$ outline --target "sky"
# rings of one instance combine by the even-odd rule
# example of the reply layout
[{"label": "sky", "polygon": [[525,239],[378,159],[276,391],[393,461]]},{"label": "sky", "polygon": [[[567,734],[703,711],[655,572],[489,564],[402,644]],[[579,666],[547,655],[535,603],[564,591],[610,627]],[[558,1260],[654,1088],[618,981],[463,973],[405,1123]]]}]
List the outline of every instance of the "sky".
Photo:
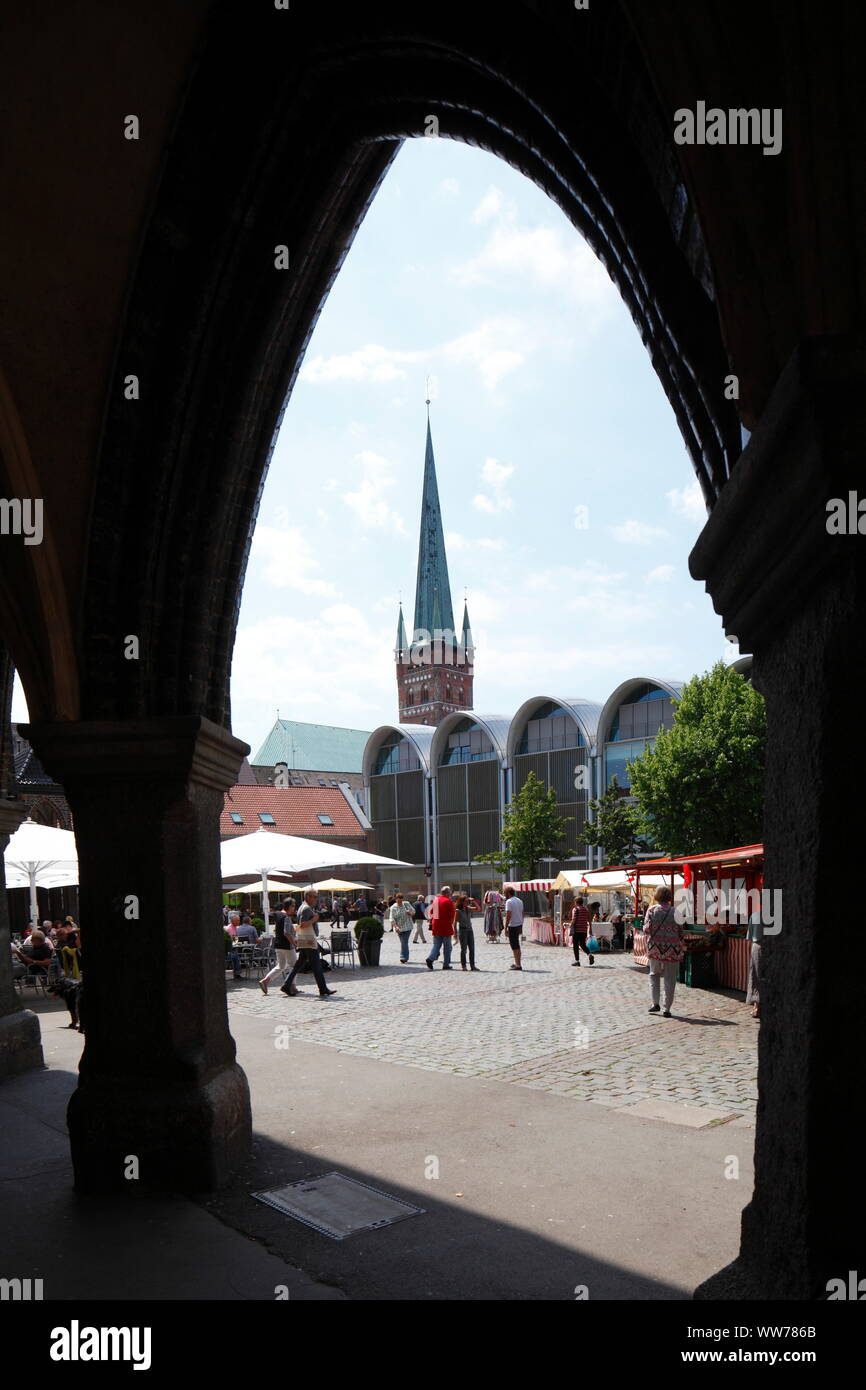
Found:
[{"label": "sky", "polygon": [[[256,751],[277,717],[371,730],[398,718],[394,649],[399,597],[411,627],[424,461],[427,387],[455,618],[459,625],[465,591],[475,643],[475,709],[508,717],[531,694],[603,700],[624,678],[638,676],[683,679],[737,656],[702,586],[690,578],[686,560],[707,514],[673,414],[619,293],[585,241],[544,193],[492,154],[445,139],[421,138],[405,142],[377,194],[322,310],[280,429],[260,507],[243,594],[231,683],[233,731]],[[12,718],[27,719],[23,695],[17,685]]]}]

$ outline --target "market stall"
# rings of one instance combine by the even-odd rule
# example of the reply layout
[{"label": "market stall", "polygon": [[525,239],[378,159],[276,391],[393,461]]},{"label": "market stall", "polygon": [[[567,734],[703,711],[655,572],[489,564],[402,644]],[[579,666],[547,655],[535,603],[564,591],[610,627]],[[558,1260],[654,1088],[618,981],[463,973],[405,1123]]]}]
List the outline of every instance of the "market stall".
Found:
[{"label": "market stall", "polygon": [[502,891],[510,887],[520,896],[525,910],[523,934],[526,939],[541,944],[556,944],[557,934],[554,916],[554,881],[549,879],[533,879],[520,881],[507,881],[502,884]]},{"label": "market stall", "polygon": [[[646,885],[650,875],[660,875],[669,886],[674,886],[675,900],[684,906],[686,955],[679,975],[683,982],[704,987],[715,984],[746,992],[750,958],[749,923],[761,910],[761,894],[763,886],[763,845],[753,845],[682,857],[643,861],[636,866],[635,899],[639,905],[641,888]],[[648,964],[645,939],[642,932],[635,929],[634,957],[637,964]],[[681,874],[682,888],[678,891],[673,879]]]}]

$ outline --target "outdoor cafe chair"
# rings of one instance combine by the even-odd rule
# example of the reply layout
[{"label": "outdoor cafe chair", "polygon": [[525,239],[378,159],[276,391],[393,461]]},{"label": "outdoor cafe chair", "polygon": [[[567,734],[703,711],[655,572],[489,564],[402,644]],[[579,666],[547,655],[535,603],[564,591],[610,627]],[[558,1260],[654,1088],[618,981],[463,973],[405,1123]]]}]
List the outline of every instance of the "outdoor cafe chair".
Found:
[{"label": "outdoor cafe chair", "polygon": [[355,943],[352,931],[343,929],[333,929],[330,936],[331,965],[335,968],[340,962],[340,958],[346,957],[350,960],[352,968],[355,969]]}]

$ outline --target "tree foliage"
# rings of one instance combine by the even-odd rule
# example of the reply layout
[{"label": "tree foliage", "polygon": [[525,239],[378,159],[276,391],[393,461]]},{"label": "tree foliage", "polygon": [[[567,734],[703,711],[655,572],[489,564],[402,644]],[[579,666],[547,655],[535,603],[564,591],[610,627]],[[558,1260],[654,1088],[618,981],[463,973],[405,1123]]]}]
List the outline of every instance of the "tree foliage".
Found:
[{"label": "tree foliage", "polygon": [[672,855],[704,852],[758,842],[762,836],[766,718],[763,698],[739,672],[719,661],[708,673],[688,681],[675,708],[673,728],[659,732],[654,744],[629,765],[632,793],[638,800],[641,828],[661,851]]},{"label": "tree foliage", "polygon": [[477,856],[477,861],[493,864],[504,876],[513,865],[525,869],[529,877],[534,877],[539,860],[547,857],[564,858],[568,852],[564,845],[569,819],[558,816],[555,790],[547,787],[539,780],[534,772],[530,772],[522,788],[514,797],[504,813],[500,841],[500,850]]},{"label": "tree foliage", "polygon": [[594,817],[593,821],[586,820],[579,836],[586,844],[601,847],[604,851],[606,864],[622,864],[630,853],[641,832],[641,821],[637,808],[626,799],[627,791],[619,786],[617,777],[613,776],[609,787],[600,798],[590,801],[589,808]]}]

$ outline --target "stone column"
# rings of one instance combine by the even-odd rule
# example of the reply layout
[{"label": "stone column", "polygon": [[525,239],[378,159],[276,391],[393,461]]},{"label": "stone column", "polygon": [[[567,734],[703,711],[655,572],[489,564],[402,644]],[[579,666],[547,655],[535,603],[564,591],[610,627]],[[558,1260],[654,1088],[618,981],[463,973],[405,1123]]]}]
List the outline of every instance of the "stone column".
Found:
[{"label": "stone column", "polygon": [[861,1057],[866,1000],[861,891],[866,777],[866,739],[862,730],[864,634],[866,630],[866,513],[860,534],[828,534],[828,501],[856,492],[866,498],[866,342],[858,338],[809,340],[795,353],[690,558],[692,574],[705,581],[726,628],[754,658],[753,680],[767,701],[768,733],[765,816],[765,888],[782,889],[782,932],[763,941],[755,1192],[743,1215],[740,1256],[697,1290],[698,1298],[827,1299],[827,1281],[863,1267],[862,1133],[866,1127]]},{"label": "stone column", "polygon": [[248,1154],[251,1137],[250,1093],[228,1029],[220,904],[219,821],[225,790],[234,783],[247,746],[204,718],[174,717],[110,722],[33,724],[23,729],[45,766],[64,786],[72,811],[79,854],[85,1044],[78,1088],[70,1101],[68,1118],[77,1190],[89,1192],[147,1187],[200,1191],[222,1185]]},{"label": "stone column", "polygon": [[20,998],[13,985],[12,960],[10,948],[10,932],[3,855],[12,835],[25,818],[26,810],[22,802],[2,797],[0,801],[0,1081],[24,1070],[44,1066],[39,1020],[33,1012],[22,1007]]}]

